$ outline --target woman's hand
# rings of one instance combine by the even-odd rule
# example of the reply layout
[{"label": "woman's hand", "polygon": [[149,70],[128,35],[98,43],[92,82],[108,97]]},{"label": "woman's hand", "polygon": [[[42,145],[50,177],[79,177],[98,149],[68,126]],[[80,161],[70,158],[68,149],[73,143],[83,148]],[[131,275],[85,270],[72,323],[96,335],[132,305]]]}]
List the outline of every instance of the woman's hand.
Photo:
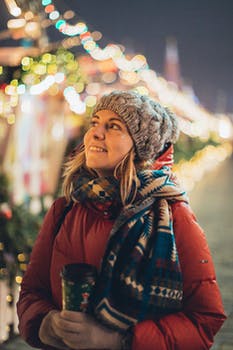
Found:
[{"label": "woman's hand", "polygon": [[60,319],[60,311],[52,310],[43,318],[39,331],[39,337],[41,341],[43,343],[54,347],[60,349],[68,350],[68,348],[63,342],[61,338],[55,334],[53,327],[56,323],[56,319]]},{"label": "woman's hand", "polygon": [[117,332],[111,330],[94,320],[91,316],[84,313],[64,310],[60,313],[55,314],[53,318],[52,325],[54,332],[58,338],[62,339],[63,343],[70,348],[75,349],[121,349],[121,335]]}]

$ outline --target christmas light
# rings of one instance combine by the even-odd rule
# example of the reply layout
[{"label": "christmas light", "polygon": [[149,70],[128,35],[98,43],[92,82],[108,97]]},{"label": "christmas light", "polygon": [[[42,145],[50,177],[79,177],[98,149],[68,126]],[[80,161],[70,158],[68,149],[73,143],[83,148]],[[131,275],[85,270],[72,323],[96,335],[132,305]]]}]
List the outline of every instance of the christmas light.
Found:
[{"label": "christmas light", "polygon": [[59,18],[60,14],[58,11],[54,11],[49,14],[49,18],[52,20],[57,20],[55,19]]},{"label": "christmas light", "polygon": [[64,73],[59,72],[54,75],[54,79],[56,83],[62,83],[64,81],[65,77]]},{"label": "christmas light", "polygon": [[22,276],[17,276],[16,275],[15,280],[17,284],[21,284],[22,282]]},{"label": "christmas light", "polygon": [[107,72],[103,74],[101,78],[104,83],[109,84],[114,83],[112,82],[116,81],[117,77],[116,73],[112,72]]},{"label": "christmas light", "polygon": [[102,36],[103,37],[102,33],[98,31],[95,31],[91,33],[92,37],[94,41],[98,41],[101,40]]},{"label": "christmas light", "polygon": [[64,26],[65,26],[66,22],[65,20],[58,20],[55,25],[56,29],[61,30],[61,27]]},{"label": "christmas light", "polygon": [[66,11],[63,15],[63,18],[66,19],[71,19],[75,16],[75,12],[71,10]]},{"label": "christmas light", "polygon": [[26,258],[25,254],[23,253],[21,253],[17,255],[17,258],[19,262],[25,262]]},{"label": "christmas light", "polygon": [[219,163],[223,161],[232,154],[232,145],[229,143],[225,143],[215,147],[211,145],[206,146],[205,148],[195,153],[194,157],[193,157],[188,161],[182,161],[175,165],[173,169],[182,185],[186,191],[190,192],[198,181],[202,178],[205,173],[215,168]]},{"label": "christmas light", "polygon": [[69,104],[70,110],[76,113],[77,114],[81,114],[85,113],[86,109],[86,105],[85,103],[81,101],[80,95],[77,93],[73,87],[67,87],[64,91],[64,93],[63,93],[66,100]]},{"label": "christmas light", "polygon": [[24,27],[26,23],[26,20],[22,18],[20,19],[14,19],[8,20],[7,25],[8,28],[11,29],[16,29]]},{"label": "christmas light", "polygon": [[46,66],[45,64],[37,63],[39,64],[35,64],[33,68],[33,71],[38,75],[44,75],[46,72]]},{"label": "christmas light", "polygon": [[42,5],[45,6],[46,6],[52,3],[52,0],[42,0]]},{"label": "christmas light", "polygon": [[63,122],[58,121],[55,123],[54,124],[52,128],[52,136],[54,140],[59,141],[63,139],[64,135],[64,126]]},{"label": "christmas light", "polygon": [[52,12],[53,10],[54,12],[55,7],[54,9],[54,5],[50,4],[51,5],[47,5],[45,8],[45,12],[48,14]]},{"label": "christmas light", "polygon": [[149,90],[144,86],[137,86],[135,89],[136,91],[142,95],[149,95]]},{"label": "christmas light", "polygon": [[78,82],[75,86],[75,88],[76,92],[80,94],[81,93],[82,93],[85,87],[84,83],[82,82]]},{"label": "christmas light", "polygon": [[20,16],[22,12],[20,8],[18,7],[17,3],[13,0],[5,0],[5,2],[10,13],[12,15],[15,17],[16,17]]},{"label": "christmas light", "polygon": [[34,95],[38,95],[43,93],[45,91],[51,86],[54,84],[55,80],[54,76],[50,75],[48,75],[43,81],[38,84],[34,85],[30,88],[30,94]]},{"label": "christmas light", "polygon": [[7,85],[5,89],[5,93],[8,95],[13,95],[17,93],[16,86],[11,85]]},{"label": "christmas light", "polygon": [[32,60],[30,57],[23,57],[21,61],[21,64],[24,66],[29,66],[31,64]]},{"label": "christmas light", "polygon": [[33,22],[31,21],[26,24],[24,29],[26,34],[31,38],[35,40],[39,38],[41,35],[41,28],[39,23],[37,22]]},{"label": "christmas light", "polygon": [[85,102],[86,106],[90,107],[94,107],[97,101],[97,100],[96,96],[89,96],[91,95],[87,96],[85,99]]},{"label": "christmas light", "polygon": [[219,135],[221,138],[228,139],[232,138],[233,132],[233,128],[232,124],[229,119],[224,116],[225,115],[220,115],[219,118],[219,124],[218,129]]},{"label": "christmas light", "polygon": [[34,14],[30,11],[27,11],[24,15],[25,20],[28,21],[32,20],[34,18]]},{"label": "christmas light", "polygon": [[51,62],[52,60],[52,55],[50,53],[46,53],[42,55],[42,62],[45,64],[47,64]]},{"label": "christmas light", "polygon": [[15,122],[15,114],[11,113],[13,114],[9,114],[7,117],[7,122],[9,125],[13,125]]},{"label": "christmas light", "polygon": [[86,87],[86,91],[88,95],[98,95],[100,92],[100,84],[98,83],[89,83]]},{"label": "christmas light", "polygon": [[6,300],[9,304],[13,302],[13,296],[10,294],[9,293],[6,297]]},{"label": "christmas light", "polygon": [[[146,84],[147,93],[157,96],[161,103],[167,106],[173,110],[179,115],[183,115],[188,116],[189,120],[196,122],[184,128],[191,136],[199,136],[203,138],[207,138],[210,132],[215,132],[218,124],[217,119],[215,118],[202,107],[197,105],[196,102],[182,92],[178,90],[176,86],[172,85],[163,78],[158,78],[155,72],[148,67],[146,57],[142,55],[136,55],[131,58],[126,57],[123,52],[125,50],[120,45],[110,44],[102,49],[96,44],[96,42],[98,35],[91,34],[88,30],[86,23],[82,22],[78,23],[75,25],[70,25],[63,19],[56,22],[56,28],[66,35],[73,36],[80,35],[81,43],[86,51],[96,60],[104,61],[111,58],[116,66],[120,70],[119,74],[124,85],[137,85],[141,79],[141,81]],[[79,40],[75,43],[67,41],[68,42],[63,42],[64,47],[71,47],[72,45],[79,44]],[[111,80],[108,75],[103,75],[102,80],[107,83]],[[226,130],[223,134],[223,127],[221,127],[221,135],[227,135]]]}]

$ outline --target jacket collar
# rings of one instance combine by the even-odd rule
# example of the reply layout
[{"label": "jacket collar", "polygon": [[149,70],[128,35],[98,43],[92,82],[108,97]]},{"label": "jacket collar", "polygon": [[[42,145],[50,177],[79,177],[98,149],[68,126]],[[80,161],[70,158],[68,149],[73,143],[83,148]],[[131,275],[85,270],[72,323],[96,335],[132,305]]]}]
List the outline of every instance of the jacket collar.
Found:
[{"label": "jacket collar", "polygon": [[154,170],[158,170],[162,168],[164,166],[168,166],[170,169],[174,164],[174,147],[172,143],[171,146],[155,160],[152,166],[153,171]]}]

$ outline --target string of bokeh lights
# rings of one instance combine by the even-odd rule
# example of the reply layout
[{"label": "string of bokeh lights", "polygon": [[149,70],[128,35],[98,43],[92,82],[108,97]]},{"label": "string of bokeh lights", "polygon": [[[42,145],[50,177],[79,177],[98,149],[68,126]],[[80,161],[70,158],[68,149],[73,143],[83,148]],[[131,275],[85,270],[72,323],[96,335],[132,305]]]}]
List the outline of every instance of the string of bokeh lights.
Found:
[{"label": "string of bokeh lights", "polygon": [[[113,44],[109,44],[102,50],[91,35],[85,22],[78,22],[74,25],[69,24],[65,18],[73,17],[74,13],[70,16],[61,15],[55,6],[52,0],[40,0],[46,14],[57,30],[67,36],[80,39],[76,43],[81,44],[88,54],[96,61],[105,61],[111,59],[116,67],[120,81],[128,87],[133,88],[144,94],[150,94],[154,95],[164,104],[171,108],[180,116],[186,117],[181,119],[181,128],[183,132],[191,136],[201,136],[207,138],[210,132],[220,130],[221,136],[227,137],[231,137],[232,128],[227,116],[222,115],[221,118],[217,118],[184,94],[184,92],[179,91],[175,85],[171,84],[161,77],[158,77],[155,71],[149,69],[146,58],[142,55],[137,55],[129,59],[124,55],[123,50],[119,45]],[[19,99],[17,95],[26,93],[37,94],[41,94],[49,89],[54,84],[64,84],[63,90],[64,96],[69,105],[71,110],[78,114],[85,113],[85,102],[93,104],[99,92],[99,89],[91,96],[83,101],[81,95],[86,86],[82,83],[82,88],[77,91],[76,86],[68,86],[70,85],[62,71],[59,72],[58,65],[53,55],[45,53],[40,62],[33,62],[33,58],[25,57],[22,60],[22,70],[26,71],[33,67],[33,74],[28,74],[25,79],[24,84],[19,84],[15,78],[10,84],[5,87],[5,91],[6,95],[10,95],[10,103],[0,102],[0,114],[4,108],[8,111],[7,123],[14,124],[13,114],[9,112],[9,103],[12,107],[16,106]],[[85,91],[88,93],[88,84]],[[75,65],[74,60],[70,64]],[[53,56],[53,62],[50,61]],[[70,107],[76,105],[76,108]]]},{"label": "string of bokeh lights", "polygon": [[[206,120],[206,127],[215,129],[215,126],[213,122],[213,116],[201,106],[197,106],[196,102],[188,98],[173,85],[169,84],[165,79],[157,77],[157,73],[149,68],[145,55],[136,55],[130,59],[125,56],[120,46],[113,44],[108,44],[105,48],[101,49],[94,39],[90,32],[86,23],[82,22],[79,22],[74,25],[70,25],[62,16],[55,6],[52,0],[42,0],[42,5],[46,14],[49,16],[50,20],[54,21],[55,28],[65,35],[73,37],[78,35],[80,38],[80,42],[85,50],[96,60],[103,60],[112,59],[119,70],[119,73],[128,83],[133,85],[140,80],[145,82],[150,91],[155,92],[161,102],[176,109],[182,113],[180,114],[188,115],[191,120]],[[143,93],[148,93],[144,88]],[[199,127],[199,131],[203,130]]]}]

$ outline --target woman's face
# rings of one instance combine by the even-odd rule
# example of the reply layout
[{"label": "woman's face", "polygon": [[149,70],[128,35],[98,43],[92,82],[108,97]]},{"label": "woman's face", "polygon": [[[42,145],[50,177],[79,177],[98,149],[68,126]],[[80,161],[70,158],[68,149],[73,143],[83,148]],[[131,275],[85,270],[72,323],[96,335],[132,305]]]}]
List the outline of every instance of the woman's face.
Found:
[{"label": "woman's face", "polygon": [[112,175],[116,166],[130,150],[133,146],[133,141],[124,122],[115,112],[108,110],[100,110],[92,117],[90,129],[86,133],[84,137],[84,141],[86,161],[86,165],[96,171],[99,176],[105,176]]}]

